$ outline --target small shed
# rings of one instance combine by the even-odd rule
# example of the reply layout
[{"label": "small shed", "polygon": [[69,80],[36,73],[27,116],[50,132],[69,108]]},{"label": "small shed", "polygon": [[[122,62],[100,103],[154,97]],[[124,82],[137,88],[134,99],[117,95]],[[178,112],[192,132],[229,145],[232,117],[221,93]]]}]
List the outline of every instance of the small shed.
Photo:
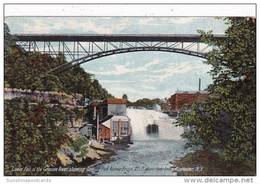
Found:
[{"label": "small shed", "polygon": [[84,124],[81,128],[80,126],[79,130],[81,133],[83,135],[88,138],[94,138],[95,136],[95,134],[96,126],[95,126],[91,124],[87,123],[88,124]]}]

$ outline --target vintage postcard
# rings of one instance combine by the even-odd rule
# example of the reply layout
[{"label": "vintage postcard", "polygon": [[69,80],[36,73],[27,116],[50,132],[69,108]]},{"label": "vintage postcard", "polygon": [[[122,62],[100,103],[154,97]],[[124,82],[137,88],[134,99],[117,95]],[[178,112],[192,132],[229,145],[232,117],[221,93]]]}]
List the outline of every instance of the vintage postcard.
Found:
[{"label": "vintage postcard", "polygon": [[[37,5],[40,13],[32,16],[28,10],[37,6],[35,5],[7,5],[4,21],[4,176],[181,176],[256,176],[256,13],[254,4],[242,5],[228,5],[221,8],[233,10],[224,14],[205,15],[194,7],[203,9],[219,7],[199,5],[190,6],[196,13],[190,15],[178,13],[178,5],[163,6],[159,12],[167,11],[177,13],[166,16],[146,13],[155,9],[157,5],[136,5],[135,12],[142,12],[141,6],[147,12],[143,14],[125,14],[113,16],[111,12],[119,10],[118,6],[100,5],[96,7],[97,11],[107,9],[109,13],[94,15],[88,9],[93,7],[66,5],[62,6],[48,5],[49,9],[42,5]],[[16,15],[8,12],[16,6],[18,11],[25,14]],[[250,182],[253,178],[240,178],[239,182]],[[71,8],[71,12],[78,12],[75,16],[67,14],[67,8]],[[51,14],[56,7],[58,14]],[[22,10],[20,6],[28,7]]]}]

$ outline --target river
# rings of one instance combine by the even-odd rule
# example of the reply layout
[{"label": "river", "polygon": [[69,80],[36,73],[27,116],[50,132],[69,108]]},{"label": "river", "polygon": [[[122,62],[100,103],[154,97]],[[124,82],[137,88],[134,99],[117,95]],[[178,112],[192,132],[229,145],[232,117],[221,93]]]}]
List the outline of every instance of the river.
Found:
[{"label": "river", "polygon": [[[148,176],[161,175],[176,175],[177,173],[173,171],[169,162],[174,160],[179,157],[183,156],[185,153],[190,151],[183,148],[185,141],[181,139],[180,135],[183,133],[183,128],[179,127],[175,127],[172,123],[174,120],[167,115],[155,110],[135,109],[127,109],[127,115],[131,118],[132,132],[132,137],[133,143],[130,147],[125,150],[118,150],[115,156],[113,156],[113,161],[96,166],[92,171],[97,175],[107,175],[111,176],[114,175],[118,176],[127,175],[144,175]],[[147,134],[146,127],[150,124],[154,124],[158,125],[159,132],[154,134]]]}]

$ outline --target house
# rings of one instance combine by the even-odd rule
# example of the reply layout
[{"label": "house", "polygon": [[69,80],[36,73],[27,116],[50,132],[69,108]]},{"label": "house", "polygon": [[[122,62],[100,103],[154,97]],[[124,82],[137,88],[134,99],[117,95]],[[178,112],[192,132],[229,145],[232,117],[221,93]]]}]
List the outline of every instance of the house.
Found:
[{"label": "house", "polygon": [[101,139],[105,140],[121,142],[129,143],[130,142],[131,130],[131,126],[130,119],[128,116],[124,115],[119,116],[115,115],[117,116],[113,116],[109,119],[102,123],[101,124],[101,128],[100,135]]},{"label": "house", "polygon": [[[87,106],[89,116],[88,119],[94,123],[91,124],[96,124],[98,128],[98,132],[97,139],[101,141],[104,140],[113,141],[126,142],[130,142],[131,128],[130,122],[130,118],[126,115],[126,100],[124,99],[115,99],[109,98],[101,102],[92,103]],[[97,125],[97,121],[99,122]],[[97,134],[96,132],[95,135]]]},{"label": "house", "polygon": [[192,104],[196,102],[201,102],[205,101],[209,96],[209,93],[206,91],[180,91],[178,90],[170,97],[169,102],[170,100],[171,110],[174,111],[178,111],[182,108],[184,104]]},{"label": "house", "polygon": [[94,138],[95,136],[95,134],[96,126],[95,126],[91,124],[87,123],[88,124],[84,124],[81,128],[80,126],[79,130],[81,133],[83,135],[88,138]]}]

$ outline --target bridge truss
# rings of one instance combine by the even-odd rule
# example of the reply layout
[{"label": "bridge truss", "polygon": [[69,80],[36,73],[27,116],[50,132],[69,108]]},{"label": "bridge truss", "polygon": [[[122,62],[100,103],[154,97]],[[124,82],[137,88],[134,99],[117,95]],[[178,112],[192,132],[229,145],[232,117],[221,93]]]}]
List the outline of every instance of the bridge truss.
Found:
[{"label": "bridge truss", "polygon": [[[130,34],[124,35],[123,34],[117,35],[98,35],[94,34],[80,35],[21,35],[12,35],[16,37],[16,43],[29,52],[40,52],[44,54],[48,54],[54,57],[60,54],[67,56],[71,61],[64,64],[53,69],[48,72],[59,72],[77,65],[79,65],[89,61],[111,55],[124,53],[146,51],[156,51],[178,53],[207,59],[207,52],[211,49],[210,46],[201,41],[200,35],[175,35],[171,34],[163,35],[135,35],[137,34],[129,35]],[[225,35],[214,35],[213,39],[224,39]]]}]

